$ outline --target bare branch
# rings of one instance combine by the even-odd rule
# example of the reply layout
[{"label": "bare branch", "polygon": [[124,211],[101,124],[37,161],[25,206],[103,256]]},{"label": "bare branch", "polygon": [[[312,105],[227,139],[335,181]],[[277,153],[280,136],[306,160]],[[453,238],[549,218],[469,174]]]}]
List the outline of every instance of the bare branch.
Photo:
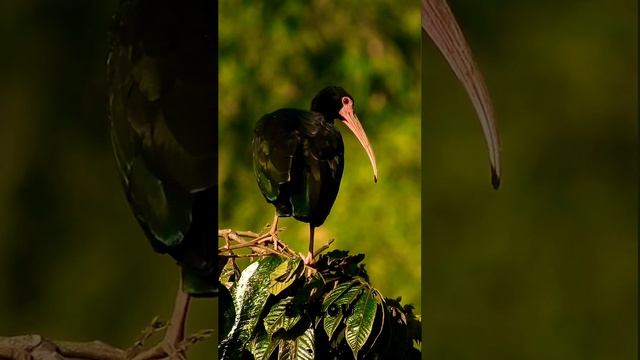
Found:
[{"label": "bare branch", "polygon": [[0,359],[7,360],[98,360],[124,360],[126,357],[126,351],[109,345],[99,341],[83,342],[54,341],[38,335],[23,335],[25,336],[5,337],[0,337]]},{"label": "bare branch", "polygon": [[[250,231],[237,231],[230,229],[218,229],[218,237],[224,239],[225,245],[218,248],[218,255],[224,257],[232,258],[255,257],[275,255],[287,258],[297,257],[299,255],[293,251],[285,244],[278,240],[276,236],[269,233],[260,235]],[[241,249],[251,249],[251,254],[237,254],[233,251]],[[275,244],[279,245],[276,248]]]}]

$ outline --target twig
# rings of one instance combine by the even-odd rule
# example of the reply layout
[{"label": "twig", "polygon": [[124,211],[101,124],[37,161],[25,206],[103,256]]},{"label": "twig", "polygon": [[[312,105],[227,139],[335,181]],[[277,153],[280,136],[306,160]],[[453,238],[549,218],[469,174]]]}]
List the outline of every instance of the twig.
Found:
[{"label": "twig", "polygon": [[[219,256],[231,258],[254,257],[276,255],[288,258],[297,257],[298,255],[282,242],[276,240],[272,234],[268,233],[260,235],[250,231],[237,231],[230,229],[218,229],[218,237],[224,239],[226,245],[219,247],[218,252]],[[241,255],[235,254],[234,250],[240,249],[251,249],[251,254],[247,255]],[[275,249],[269,246],[277,243],[283,246],[281,249]]]},{"label": "twig", "polygon": [[317,250],[314,256],[315,257],[319,257],[320,254],[328,249],[335,240],[336,239],[330,239],[327,244],[323,245],[320,249]]}]

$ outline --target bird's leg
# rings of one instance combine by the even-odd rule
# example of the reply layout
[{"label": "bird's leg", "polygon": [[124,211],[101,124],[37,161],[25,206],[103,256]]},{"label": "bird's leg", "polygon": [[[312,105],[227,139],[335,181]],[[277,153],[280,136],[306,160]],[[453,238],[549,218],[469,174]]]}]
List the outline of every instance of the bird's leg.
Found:
[{"label": "bird's leg", "polygon": [[270,229],[269,233],[273,242],[274,249],[277,251],[279,248],[279,244],[280,242],[277,236],[277,232],[278,232],[277,228],[279,219],[279,217],[276,211],[272,225]]},{"label": "bird's leg", "polygon": [[191,297],[190,295],[182,291],[182,283],[180,283],[177,294],[172,315],[163,339],[159,344],[140,353],[131,354],[126,358],[134,360],[168,359],[185,360],[186,358],[185,348],[182,343],[185,337],[185,328]]},{"label": "bird's leg", "polygon": [[184,340],[185,329],[188,312],[191,299],[190,295],[182,291],[182,286],[180,285],[177,293],[172,316],[167,330],[163,342],[175,346]]},{"label": "bird's leg", "polygon": [[310,224],[310,237],[309,248],[309,252],[307,256],[304,260],[305,265],[312,265],[315,263],[314,256],[314,226]]}]

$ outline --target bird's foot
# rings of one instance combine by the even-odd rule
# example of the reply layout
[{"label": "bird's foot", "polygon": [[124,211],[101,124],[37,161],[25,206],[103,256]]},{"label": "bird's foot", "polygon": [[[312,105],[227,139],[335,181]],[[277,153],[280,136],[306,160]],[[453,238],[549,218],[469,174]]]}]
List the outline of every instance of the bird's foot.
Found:
[{"label": "bird's foot", "polygon": [[313,255],[310,251],[306,256],[302,256],[302,254],[300,254],[304,261],[304,265],[308,266],[312,266],[315,265],[315,260]]},{"label": "bird's foot", "polygon": [[286,247],[284,243],[278,237],[278,233],[286,228],[278,228],[278,221],[275,219],[272,225],[267,224],[266,226],[267,230],[257,237],[253,242],[261,244],[265,244],[271,243],[271,244],[276,252],[281,250]]},{"label": "bird's foot", "polygon": [[127,354],[126,359],[131,360],[154,360],[158,359],[165,360],[186,360],[186,348],[181,343],[175,344],[169,342],[163,341],[162,342],[148,349],[134,354],[129,352]]},{"label": "bird's foot", "polygon": [[[273,243],[274,250],[278,251],[279,249],[279,245],[284,245],[279,241],[278,236],[278,226],[279,218],[277,214],[274,217],[274,219],[269,231],[270,236]],[[281,247],[284,248],[284,246]]]},{"label": "bird's foot", "polygon": [[161,321],[156,317],[152,320],[151,324],[143,329],[139,338],[132,347],[127,350],[126,359],[133,359],[137,360],[148,359],[147,355],[148,351],[145,351],[144,346],[148,339],[157,333],[167,330],[168,324],[165,322]]},{"label": "bird's foot", "polygon": [[299,256],[303,259],[303,261],[305,268],[305,273],[307,277],[311,277],[317,273],[315,259],[312,253],[309,252],[306,256],[299,252]]},{"label": "bird's foot", "polygon": [[277,229],[275,230],[273,230],[269,233],[271,238],[272,244],[273,242],[273,247],[275,251],[279,251],[280,249],[284,249],[284,243],[281,241],[279,239],[277,235]]}]

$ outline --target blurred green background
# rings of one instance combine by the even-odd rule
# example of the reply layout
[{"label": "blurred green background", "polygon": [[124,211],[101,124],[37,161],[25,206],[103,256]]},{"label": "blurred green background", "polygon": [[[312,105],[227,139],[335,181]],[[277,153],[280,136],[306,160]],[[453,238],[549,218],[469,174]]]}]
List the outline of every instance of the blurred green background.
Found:
[{"label": "blurred green background", "polygon": [[[250,149],[255,123],[263,115],[284,107],[307,109],[316,93],[327,85],[341,85],[355,98],[355,108],[376,154],[380,180],[374,184],[371,166],[365,152],[351,132],[340,122],[336,121],[345,141],[345,168],[338,197],[326,222],[316,230],[316,249],[334,237],[332,248],[366,254],[365,262],[372,282],[386,297],[399,297],[421,309],[420,286],[420,176],[420,17],[418,3],[410,0],[369,1],[365,7],[361,1],[340,1],[317,0],[304,2],[287,1],[245,2],[239,7],[236,1],[220,1],[219,12],[219,107],[219,227],[260,232],[274,217],[274,207],[266,202],[256,183]],[[307,254],[309,233],[308,224],[284,217],[278,225],[287,228],[280,237],[297,251]]]},{"label": "blurred green background", "polygon": [[637,194],[638,179],[637,2],[629,0],[543,1],[485,1],[459,0],[451,2],[485,76],[495,103],[503,151],[503,186],[497,193],[491,189],[488,159],[480,129],[467,96],[431,42],[423,38],[423,185],[423,289],[424,357],[432,359],[637,359],[637,346]]},{"label": "blurred green background", "polygon": [[[119,1],[41,1],[0,1],[0,148],[0,336],[37,333],[56,339],[79,340],[99,339],[120,347],[128,347],[136,340],[140,331],[157,315],[166,320],[170,317],[180,272],[171,258],[154,253],[129,208],[122,190],[118,173],[111,151],[105,109],[107,33]],[[190,332],[216,326],[216,305],[215,300],[196,299],[189,324]],[[217,346],[215,340],[193,346],[192,359],[209,359]]]}]

